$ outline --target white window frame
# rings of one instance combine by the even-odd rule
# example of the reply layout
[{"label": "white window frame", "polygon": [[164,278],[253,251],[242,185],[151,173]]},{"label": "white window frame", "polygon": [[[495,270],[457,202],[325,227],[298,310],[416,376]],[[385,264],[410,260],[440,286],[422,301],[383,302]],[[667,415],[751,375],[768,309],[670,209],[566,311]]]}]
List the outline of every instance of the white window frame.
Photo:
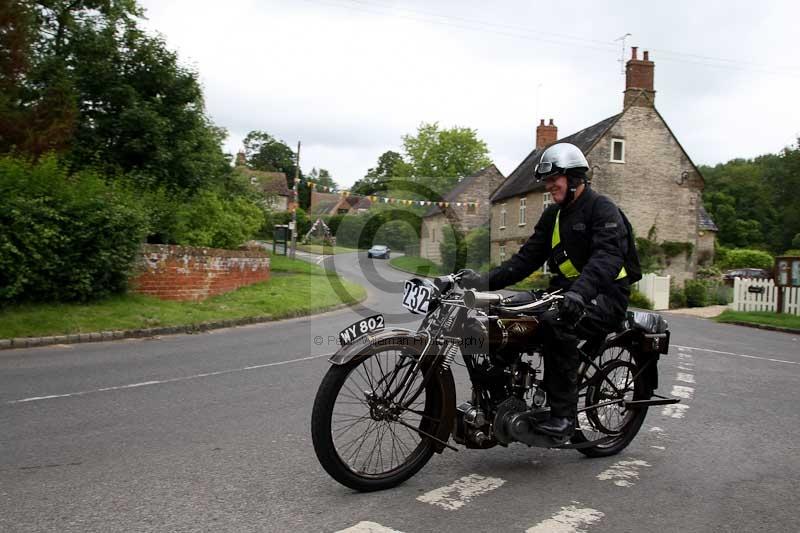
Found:
[{"label": "white window frame", "polygon": [[502,202],[501,206],[500,217],[500,224],[499,229],[503,231],[506,227],[506,217],[507,213],[506,208],[506,204]]},{"label": "white window frame", "polygon": [[505,244],[500,244],[499,247],[499,258],[501,263],[504,262],[506,255],[506,249]]},{"label": "white window frame", "polygon": [[518,226],[522,226],[526,225],[526,198],[520,198],[519,203],[519,221]]},{"label": "white window frame", "polygon": [[[611,138],[610,162],[617,163],[625,163],[625,140],[617,138]],[[615,146],[618,142],[621,146],[621,159],[614,159]]]},{"label": "white window frame", "polygon": [[545,209],[550,205],[553,203],[552,197],[551,193],[547,192],[543,192],[543,209]]}]

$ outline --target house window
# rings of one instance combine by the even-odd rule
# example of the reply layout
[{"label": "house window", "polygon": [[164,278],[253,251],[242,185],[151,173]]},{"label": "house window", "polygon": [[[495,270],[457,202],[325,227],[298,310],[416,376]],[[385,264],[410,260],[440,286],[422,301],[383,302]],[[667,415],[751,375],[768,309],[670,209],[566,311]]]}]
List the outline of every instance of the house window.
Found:
[{"label": "house window", "polygon": [[553,203],[551,193],[547,192],[546,192],[544,193],[543,194],[543,208],[546,208]]},{"label": "house window", "polygon": [[477,205],[474,203],[469,203],[467,207],[467,214],[476,214],[477,210]]},{"label": "house window", "polygon": [[502,205],[501,203],[500,222],[500,228],[498,229],[505,229],[506,225],[506,205],[504,202]]},{"label": "house window", "polygon": [[625,141],[622,139],[611,139],[611,162],[624,163]]},{"label": "house window", "polygon": [[519,225],[523,227],[526,223],[526,198],[521,198],[519,201]]},{"label": "house window", "polygon": [[505,243],[499,245],[499,257],[501,262],[504,262],[506,257],[506,250]]}]

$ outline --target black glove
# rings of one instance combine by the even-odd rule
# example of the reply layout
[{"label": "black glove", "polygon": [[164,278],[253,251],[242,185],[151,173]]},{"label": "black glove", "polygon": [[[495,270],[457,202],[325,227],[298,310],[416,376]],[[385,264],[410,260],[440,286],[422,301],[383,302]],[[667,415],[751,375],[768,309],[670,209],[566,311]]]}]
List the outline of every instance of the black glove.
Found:
[{"label": "black glove", "polygon": [[488,281],[480,274],[470,269],[462,269],[457,274],[460,278],[460,285],[464,288],[468,289],[487,290],[488,288]]},{"label": "black glove", "polygon": [[582,296],[576,292],[572,291],[568,291],[563,296],[559,310],[559,316],[565,321],[571,324],[576,324],[583,314],[586,306]]}]

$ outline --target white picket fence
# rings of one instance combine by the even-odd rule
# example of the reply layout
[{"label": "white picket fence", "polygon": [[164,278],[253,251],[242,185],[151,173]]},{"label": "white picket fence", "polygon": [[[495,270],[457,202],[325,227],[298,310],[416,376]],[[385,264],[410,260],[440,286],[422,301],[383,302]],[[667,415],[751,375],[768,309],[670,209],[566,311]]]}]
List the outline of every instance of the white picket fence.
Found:
[{"label": "white picket fence", "polygon": [[654,310],[665,310],[669,308],[670,285],[670,276],[658,276],[652,273],[648,273],[643,275],[641,280],[634,287],[652,302]]},{"label": "white picket fence", "polygon": [[[734,299],[729,308],[738,311],[762,311],[777,312],[778,288],[772,280],[764,280],[741,278],[736,277],[734,281]],[[800,288],[784,288],[784,304],[783,312],[800,316]]]}]

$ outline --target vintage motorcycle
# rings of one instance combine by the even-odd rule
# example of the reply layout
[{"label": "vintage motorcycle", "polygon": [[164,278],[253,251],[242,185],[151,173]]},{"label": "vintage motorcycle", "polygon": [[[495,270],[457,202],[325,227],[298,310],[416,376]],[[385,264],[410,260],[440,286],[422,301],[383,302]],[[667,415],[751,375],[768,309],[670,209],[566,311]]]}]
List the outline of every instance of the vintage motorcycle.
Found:
[{"label": "vintage motorcycle", "polygon": [[[431,279],[414,278],[405,282],[402,304],[411,312],[425,315],[417,331],[385,327],[382,314],[363,319],[339,333],[341,347],[330,359],[331,365],[318,390],[312,412],[311,428],[314,448],[321,465],[335,480],[358,491],[390,489],[411,477],[427,463],[434,453],[455,448],[449,441],[471,448],[486,449],[515,442],[546,448],[572,448],[592,458],[617,454],[629,444],[640,429],[649,406],[679,402],[653,393],[658,386],[657,361],[668,352],[670,335],[666,321],[657,313],[629,311],[619,330],[601,338],[583,340],[579,349],[577,428],[570,438],[556,438],[534,432],[534,422],[547,418],[549,409],[542,381],[542,348],[536,337],[542,313],[557,309],[561,294],[538,291],[524,298],[460,289],[458,274]],[[451,366],[460,353],[472,388],[471,399],[457,405],[455,384]]]}]

